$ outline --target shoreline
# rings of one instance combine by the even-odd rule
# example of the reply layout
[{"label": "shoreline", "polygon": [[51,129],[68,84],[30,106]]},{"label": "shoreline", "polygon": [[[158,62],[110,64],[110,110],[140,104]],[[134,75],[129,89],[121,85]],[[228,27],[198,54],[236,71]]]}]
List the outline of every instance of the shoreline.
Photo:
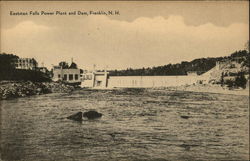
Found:
[{"label": "shoreline", "polygon": [[[73,91],[77,88],[63,83],[57,82],[42,82],[20,81],[0,81],[0,100],[4,100],[22,97],[35,95],[39,95],[53,93],[68,93]],[[220,85],[204,84],[197,84],[193,85],[174,86],[168,87],[160,87],[144,88],[144,89],[161,90],[179,91],[200,92],[208,93],[225,94],[241,95],[245,96],[249,96],[249,86],[245,89],[235,89],[231,90],[225,87],[221,87]],[[130,89],[129,88],[122,88],[82,88],[80,89],[97,90],[113,90]],[[138,87],[138,89],[143,89],[143,88]]]},{"label": "shoreline", "polygon": [[72,91],[75,90],[75,87],[61,83],[57,82],[40,82],[22,81],[0,81],[0,100],[4,100],[22,97],[35,95],[39,95],[53,93],[67,93]]},{"label": "shoreline", "polygon": [[230,89],[226,87],[223,87],[219,85],[209,84],[197,84],[193,85],[186,85],[178,86],[160,87],[139,87],[130,87],[128,88],[124,87],[100,88],[87,88],[85,89],[92,90],[112,90],[131,89],[141,89],[164,90],[176,91],[180,91],[199,92],[210,93],[223,94],[227,94],[240,95],[249,96],[249,87],[247,87],[244,89]]},{"label": "shoreline", "polygon": [[[194,85],[187,85],[172,87],[165,87],[164,89],[170,90],[181,91],[198,92],[210,93],[223,94],[227,94],[240,95],[249,96],[249,87],[248,87],[245,89],[233,89],[231,90],[226,87],[223,87],[219,85],[205,84],[198,84]],[[161,89],[160,87],[159,89]]]}]

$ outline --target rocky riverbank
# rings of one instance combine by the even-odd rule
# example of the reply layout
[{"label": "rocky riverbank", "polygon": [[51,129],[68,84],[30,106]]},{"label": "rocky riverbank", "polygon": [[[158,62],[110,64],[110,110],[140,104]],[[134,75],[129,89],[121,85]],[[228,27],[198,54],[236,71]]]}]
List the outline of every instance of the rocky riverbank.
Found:
[{"label": "rocky riverbank", "polygon": [[55,82],[41,82],[21,81],[1,81],[0,84],[0,100],[14,98],[23,97],[27,96],[44,94],[51,93],[65,93],[73,91],[75,88],[75,87],[61,83]]},{"label": "rocky riverbank", "polygon": [[164,88],[170,90],[188,91],[197,92],[214,93],[226,94],[241,95],[249,95],[249,86],[248,86],[244,89],[240,88],[236,89],[230,89],[227,87],[221,87],[221,85],[203,84],[200,85],[198,84],[194,85],[186,85],[175,87],[170,87]]}]

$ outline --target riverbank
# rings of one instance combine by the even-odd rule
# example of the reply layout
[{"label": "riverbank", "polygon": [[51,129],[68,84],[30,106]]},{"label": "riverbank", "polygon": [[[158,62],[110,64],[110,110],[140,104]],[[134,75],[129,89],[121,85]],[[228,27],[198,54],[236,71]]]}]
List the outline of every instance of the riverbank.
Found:
[{"label": "riverbank", "polygon": [[185,91],[196,92],[211,93],[226,94],[241,95],[248,96],[249,94],[249,84],[247,84],[247,86],[245,89],[241,88],[236,89],[231,89],[225,86],[222,87],[221,85],[217,84],[194,84],[190,85],[175,86],[163,87],[155,87],[145,88],[141,87],[127,88],[123,87],[109,88],[110,87],[104,88],[88,88],[86,89],[95,90],[105,90],[126,91],[128,90],[129,91],[133,90],[140,91],[143,89],[145,89],[149,91],[153,90],[157,90],[176,91]]},{"label": "riverbank", "polygon": [[226,94],[243,95],[249,95],[249,87],[248,87],[245,89],[230,89],[226,87],[221,87],[220,85],[206,84],[197,84],[193,85],[189,85],[173,87],[168,87],[164,89],[170,90],[187,91],[198,92],[213,93]]},{"label": "riverbank", "polygon": [[55,82],[40,82],[22,81],[1,81],[0,84],[0,100],[14,98],[23,97],[27,96],[44,94],[51,93],[59,93],[70,92],[74,90],[76,88],[75,87],[61,83]]}]

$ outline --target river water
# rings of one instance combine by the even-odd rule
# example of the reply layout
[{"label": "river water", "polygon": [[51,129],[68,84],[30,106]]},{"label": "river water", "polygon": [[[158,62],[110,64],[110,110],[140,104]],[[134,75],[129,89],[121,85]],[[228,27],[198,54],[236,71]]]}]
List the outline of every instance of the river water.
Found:
[{"label": "river water", "polygon": [[[108,161],[161,160],[249,160],[249,100],[248,96],[226,95],[221,94],[205,93],[143,89],[125,89],[121,90],[83,90],[75,91],[70,94],[50,94],[0,101],[1,112],[1,157],[3,161],[22,160],[26,161],[45,160],[61,160]],[[91,109],[94,109],[103,114],[102,118],[97,120],[78,122],[66,119],[66,117],[80,111],[84,112]]]}]

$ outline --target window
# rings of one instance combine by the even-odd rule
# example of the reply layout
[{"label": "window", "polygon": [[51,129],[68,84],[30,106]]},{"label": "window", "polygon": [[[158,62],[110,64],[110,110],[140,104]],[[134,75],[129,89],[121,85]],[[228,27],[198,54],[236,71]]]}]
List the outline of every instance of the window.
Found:
[{"label": "window", "polygon": [[[85,80],[92,80],[92,75],[82,75],[84,81]],[[76,75],[75,74],[75,76],[76,76]]]},{"label": "window", "polygon": [[73,80],[73,74],[69,74],[69,80]]},{"label": "window", "polygon": [[87,75],[87,79],[91,80],[92,79],[92,75]]},{"label": "window", "polygon": [[78,80],[78,74],[75,74],[75,80]]},{"label": "window", "polygon": [[64,74],[63,80],[67,80],[67,74]]},{"label": "window", "polygon": [[97,86],[101,86],[102,82],[103,81],[97,81]]},{"label": "window", "polygon": [[62,75],[58,74],[58,78],[62,77],[60,76]]}]

